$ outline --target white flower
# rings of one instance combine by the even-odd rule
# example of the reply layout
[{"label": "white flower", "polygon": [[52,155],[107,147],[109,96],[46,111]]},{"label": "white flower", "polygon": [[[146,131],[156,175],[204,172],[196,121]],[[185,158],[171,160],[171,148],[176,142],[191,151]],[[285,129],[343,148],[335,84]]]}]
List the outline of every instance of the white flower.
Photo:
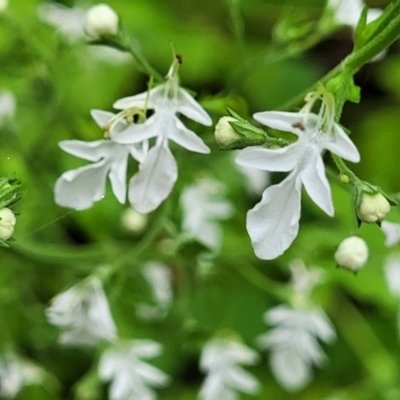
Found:
[{"label": "white flower", "polygon": [[177,72],[177,62],[175,62],[168,73],[166,82],[144,93],[118,100],[113,106],[118,109],[125,109],[136,107],[143,109],[154,109],[155,113],[142,124],[133,124],[114,138],[117,142],[125,144],[139,143],[144,140],[156,137],[156,144],[150,150],[145,160],[140,166],[140,170],[130,181],[128,197],[134,209],[140,213],[149,213],[158,207],[169,195],[178,176],[176,162],[168,146],[168,141],[171,140],[188,150],[201,153],[207,153],[211,151],[196,134],[185,127],[175,114],[180,113],[193,120],[205,125],[211,125],[211,120],[209,116],[187,91],[179,87]]},{"label": "white flower", "polygon": [[260,388],[258,381],[249,373],[243,369],[240,365],[254,365],[258,360],[258,354],[250,348],[238,342],[227,339],[214,339],[206,344],[202,351],[200,366],[201,370],[207,375],[200,392],[199,397],[203,400],[234,400],[238,399],[238,391],[250,394],[254,394],[258,392]]},{"label": "white flower", "polygon": [[308,295],[312,290],[316,284],[322,280],[323,273],[320,269],[316,268],[312,269],[307,269],[303,261],[299,259],[297,259],[290,262],[289,266],[292,275],[291,284],[292,287],[297,294]]},{"label": "white flower", "polygon": [[391,293],[396,297],[400,298],[400,254],[396,253],[389,256],[386,260],[384,264],[384,271],[387,284]]},{"label": "white flower", "polygon": [[[125,129],[127,125],[123,120],[119,120],[110,132],[111,140],[99,140],[91,142],[85,142],[77,140],[69,140],[60,142],[59,146],[65,151],[78,157],[94,162],[94,163],[74,170],[70,170],[61,175],[55,185],[55,199],[56,203],[62,206],[81,210],[89,208],[96,202],[104,197],[106,180],[107,175],[111,182],[112,189],[118,201],[123,204],[126,198],[126,173],[129,154],[139,161],[144,159],[147,149],[147,142],[145,141],[140,144],[126,145],[122,145],[112,140],[114,136],[121,130]],[[91,114],[100,127],[103,127],[115,114],[97,110],[93,110]]]},{"label": "white flower", "polygon": [[6,398],[15,398],[17,395],[24,386],[42,382],[45,376],[45,372],[41,368],[29,361],[20,358],[12,352],[9,351],[0,355],[0,396]]},{"label": "white flower", "polygon": [[269,187],[264,191],[261,202],[247,213],[247,227],[256,255],[262,259],[273,259],[281,255],[291,244],[298,233],[301,207],[300,203],[301,189],[302,184],[309,195],[316,204],[330,216],[334,214],[330,187],[326,177],[321,152],[326,149],[350,161],[358,162],[360,158],[358,151],[341,127],[333,121],[333,110],[328,116],[314,114],[303,110],[297,113],[287,112],[264,112],[255,114],[254,118],[265,125],[271,128],[293,133],[299,137],[297,141],[283,148],[274,150],[262,147],[250,147],[242,150],[236,159],[237,163],[245,166],[270,171],[292,172],[280,183]]},{"label": "white flower", "polygon": [[[357,25],[364,7],[363,0],[328,0],[327,8],[333,12],[335,20],[339,25],[346,25],[351,27],[355,29]],[[371,22],[378,18],[382,13],[383,11],[379,9],[369,9],[367,16],[367,23]]]},{"label": "white flower", "polygon": [[222,233],[217,221],[229,218],[233,212],[233,208],[232,204],[221,196],[222,188],[217,182],[210,179],[200,179],[195,183],[185,188],[180,198],[181,206],[183,210],[183,219],[182,228],[185,233],[211,249],[218,250],[221,244],[222,238]]},{"label": "white flower", "polygon": [[171,281],[172,277],[169,267],[161,263],[155,262],[149,262],[143,267],[142,274],[149,284],[155,304],[155,305],[140,303],[137,306],[138,315],[145,319],[159,319],[165,316],[172,302],[173,296]]},{"label": "white flower", "polygon": [[260,348],[265,349],[269,349],[271,353],[270,362],[273,373],[281,385],[288,390],[293,391],[298,390],[305,386],[310,380],[312,376],[312,365],[322,365],[326,358],[318,342],[319,339],[327,343],[332,342],[336,337],[334,328],[325,313],[320,308],[305,309],[293,309],[285,305],[281,305],[272,309],[265,313],[264,318],[265,322],[273,326],[270,331],[258,337],[257,341]]},{"label": "white flower", "polygon": [[383,220],[389,212],[391,208],[390,204],[386,198],[379,192],[374,194],[363,193],[361,202],[357,210],[357,215],[360,221],[371,223],[379,222]]},{"label": "white flower", "polygon": [[352,236],[345,239],[340,243],[334,256],[337,264],[343,268],[348,269],[351,271],[356,272],[364,266],[368,259],[368,249],[367,245],[365,241],[359,237],[355,236]]},{"label": "white flower", "polygon": [[87,11],[85,23],[85,30],[88,35],[95,39],[97,39],[104,35],[116,35],[118,32],[119,26],[119,20],[118,16],[114,10],[106,4],[99,4],[92,7]]},{"label": "white flower", "polygon": [[251,168],[235,163],[235,166],[243,176],[245,179],[245,185],[246,189],[250,195],[255,195],[259,196],[262,194],[266,187],[270,185],[270,176],[271,176],[270,172],[264,170]]},{"label": "white flower", "polygon": [[1,91],[0,94],[0,124],[1,124],[9,119],[13,118],[14,114],[15,114],[16,104],[15,96],[10,92],[8,91]]},{"label": "white flower", "polygon": [[152,400],[157,399],[152,387],[156,388],[165,386],[169,383],[169,378],[165,373],[145,362],[140,359],[145,358],[153,358],[161,354],[162,348],[159,343],[149,340],[133,340],[128,342],[117,342],[103,353],[99,362],[98,373],[101,380],[106,381],[111,381],[109,392],[109,396],[110,400]]},{"label": "white flower", "polygon": [[73,286],[69,289],[53,298],[50,307],[46,310],[46,315],[50,323],[61,328],[63,331],[59,338],[60,343],[68,345],[74,345],[91,346],[96,345],[99,340],[105,340],[110,341],[116,338],[116,328],[110,312],[109,305],[100,280],[94,277],[90,277],[85,280]]},{"label": "white flower", "polygon": [[13,212],[8,208],[3,208],[1,209],[0,210],[0,240],[4,240],[5,241],[9,239],[12,236],[16,222],[16,218]]},{"label": "white flower", "polygon": [[385,245],[389,247],[391,247],[399,243],[400,243],[400,224],[398,223],[383,221],[381,225],[381,228],[384,233],[386,237]]}]

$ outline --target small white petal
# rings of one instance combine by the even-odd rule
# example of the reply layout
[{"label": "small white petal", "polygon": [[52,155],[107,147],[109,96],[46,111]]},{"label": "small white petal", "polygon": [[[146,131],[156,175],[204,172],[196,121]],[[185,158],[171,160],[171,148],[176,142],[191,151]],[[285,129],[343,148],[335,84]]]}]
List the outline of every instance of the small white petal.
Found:
[{"label": "small white petal", "polygon": [[345,159],[355,163],[360,161],[360,155],[356,147],[342,128],[338,124],[334,124],[333,129],[333,138],[330,140],[325,140],[321,141],[323,148],[327,149],[333,153]]},{"label": "small white petal", "polygon": [[237,164],[247,167],[260,169],[270,171],[278,171],[285,172],[293,170],[298,162],[298,156],[300,153],[301,147],[297,142],[283,148],[274,150],[269,149],[257,146],[258,147],[248,147],[241,151],[235,159]]},{"label": "small white petal", "polygon": [[86,166],[73,170],[68,171],[61,175],[57,181],[55,187],[55,202],[59,205],[80,210],[83,210],[91,207],[93,203],[99,200],[104,196],[105,188],[105,183],[108,170],[108,166],[104,160],[97,163]]},{"label": "small white petal", "polygon": [[400,224],[386,221],[382,221],[381,228],[384,233],[386,237],[385,245],[389,247],[391,247],[399,243],[400,243]]},{"label": "small white petal", "polygon": [[395,296],[400,298],[400,254],[396,253],[398,254],[393,254],[388,257],[385,262],[384,267],[384,271],[387,284],[391,293]]},{"label": "small white petal", "polygon": [[153,358],[159,356],[162,352],[162,347],[159,343],[152,340],[146,339],[142,339],[140,340],[136,340],[132,341],[132,344],[131,351],[136,357],[143,358]]},{"label": "small white petal", "polygon": [[226,384],[230,387],[237,390],[241,391],[245,393],[252,394],[256,393],[260,388],[259,382],[249,373],[243,369],[239,367],[232,366],[226,373]]},{"label": "small white petal", "polygon": [[127,156],[123,157],[122,156],[112,164],[111,163],[111,168],[109,174],[110,179],[113,192],[117,199],[121,204],[124,204],[126,199],[126,177],[128,158]]},{"label": "small white petal", "polygon": [[274,185],[266,189],[263,194],[262,201],[247,213],[247,229],[252,241],[255,253],[259,258],[268,260],[277,258],[287,250],[297,235],[299,227],[300,209],[300,182],[293,173],[278,185]]},{"label": "small white petal", "polygon": [[103,128],[106,123],[113,117],[115,116],[115,114],[111,112],[100,110],[94,109],[90,111],[92,117],[100,128]]},{"label": "small white petal", "polygon": [[[139,94],[132,96],[126,97],[118,100],[112,105],[116,109],[121,109],[121,110],[133,107],[143,108],[146,103],[147,98],[148,99],[150,100],[152,94],[159,91],[159,87],[157,87],[152,89],[151,88],[150,92],[143,92]],[[150,109],[154,108],[150,101],[149,103],[148,101],[147,108]]]},{"label": "small white petal", "polygon": [[178,118],[174,117],[174,120],[176,128],[172,128],[168,130],[168,138],[172,140],[181,146],[190,151],[206,154],[210,153],[210,148],[205,144],[201,138],[197,136],[194,132],[186,128],[182,122]]},{"label": "small white petal", "polygon": [[272,352],[270,361],[272,370],[277,379],[287,390],[294,391],[300,390],[303,387],[308,383],[311,377],[311,367],[305,362],[289,347],[277,349]]},{"label": "small white petal", "polygon": [[68,140],[59,142],[59,147],[66,152],[80,158],[91,161],[98,161],[107,154],[109,153],[108,148],[109,150],[108,142],[103,140],[99,140],[90,142],[86,142],[78,140]]},{"label": "small white petal", "polygon": [[324,211],[329,215],[333,217],[334,211],[330,186],[325,174],[325,168],[321,156],[318,154],[313,154],[308,161],[307,167],[301,172],[301,180],[307,192],[314,202]]},{"label": "small white petal", "polygon": [[191,119],[204,125],[209,126],[213,123],[210,117],[197,101],[184,89],[180,88],[178,96],[179,105],[178,106],[178,111],[190,119]]},{"label": "small white petal", "polygon": [[114,135],[112,139],[116,142],[122,144],[133,144],[142,142],[151,138],[159,136],[164,128],[159,114],[154,114],[149,118],[142,124],[133,124],[129,125],[126,129]]},{"label": "small white petal", "polygon": [[266,112],[260,112],[253,115],[254,119],[271,128],[282,131],[294,133],[298,136],[302,136],[304,130],[308,128],[305,125],[305,118],[307,118],[307,124],[315,125],[318,118],[318,116],[312,113],[288,112],[268,111]]},{"label": "small white petal", "polygon": [[149,364],[143,362],[139,362],[135,367],[136,372],[143,380],[147,384],[156,387],[162,387],[167,385],[169,381],[169,377],[165,373]]},{"label": "small white petal", "polygon": [[138,212],[144,214],[151,212],[155,209],[168,197],[171,192],[178,175],[176,162],[166,143],[160,142],[150,150],[138,173],[134,175],[130,182],[128,197],[134,209]]}]

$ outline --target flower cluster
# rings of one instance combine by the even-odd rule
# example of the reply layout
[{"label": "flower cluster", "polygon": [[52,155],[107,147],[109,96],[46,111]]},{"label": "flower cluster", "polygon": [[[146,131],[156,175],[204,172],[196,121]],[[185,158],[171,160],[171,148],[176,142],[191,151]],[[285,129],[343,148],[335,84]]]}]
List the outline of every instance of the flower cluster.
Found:
[{"label": "flower cluster", "polygon": [[[334,120],[334,105],[333,96],[325,90],[309,93],[307,104],[298,112],[261,112],[254,115],[256,120],[271,128],[295,134],[299,139],[285,147],[277,149],[272,149],[261,146],[249,147],[241,151],[236,160],[240,165],[270,171],[291,172],[280,184],[269,186],[264,192],[261,200],[247,215],[247,227],[256,255],[262,259],[273,259],[279,256],[288,248],[298,234],[301,205],[301,187],[304,186],[308,194],[317,205],[331,217],[334,213],[330,188],[326,175],[321,153],[326,149],[352,162],[358,162],[360,157],[357,149],[344,131]],[[318,115],[310,112],[316,100],[322,100],[322,105]]]},{"label": "flower cluster", "polygon": [[[126,176],[129,154],[139,162],[139,170],[129,181],[128,198],[135,211],[145,214],[154,210],[168,197],[178,176],[177,165],[169,146],[170,140],[191,151],[202,153],[209,153],[209,149],[195,133],[185,127],[175,114],[180,113],[193,120],[205,125],[211,125],[211,120],[209,116],[187,91],[180,87],[177,73],[180,60],[176,59],[170,69],[165,82],[147,92],[118,100],[113,106],[124,111],[116,115],[108,112],[95,110],[91,113],[97,123],[105,132],[105,139],[87,143],[76,140],[63,141],[59,144],[63,150],[78,157],[94,162],[93,164],[65,172],[57,181],[55,187],[55,200],[60,205],[80,210],[89,208],[97,201],[104,197],[106,177],[110,179],[113,192],[120,203],[124,203],[126,198]],[[154,114],[146,119],[147,110],[154,110]],[[149,139],[156,138],[154,146],[150,147]],[[134,116],[138,116],[139,121],[134,121]]]},{"label": "flower cluster", "polygon": [[214,339],[207,343],[202,352],[200,363],[201,370],[207,374],[199,395],[201,400],[233,400],[238,398],[237,392],[240,391],[249,394],[254,394],[258,392],[260,388],[258,381],[250,374],[243,369],[239,364],[250,365],[255,364],[258,360],[258,355],[255,351],[240,343],[233,340],[225,339]]}]

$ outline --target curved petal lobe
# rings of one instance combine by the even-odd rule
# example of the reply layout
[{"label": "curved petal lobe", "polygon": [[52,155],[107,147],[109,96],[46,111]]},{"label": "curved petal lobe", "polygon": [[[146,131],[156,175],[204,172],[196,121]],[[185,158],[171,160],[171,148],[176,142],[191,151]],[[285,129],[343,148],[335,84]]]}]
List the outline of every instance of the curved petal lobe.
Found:
[{"label": "curved petal lobe", "polygon": [[205,144],[201,138],[197,136],[194,132],[186,128],[182,122],[178,118],[174,117],[174,121],[176,126],[169,130],[168,135],[169,138],[181,146],[190,151],[207,154],[210,153],[209,147]]},{"label": "curved petal lobe", "polygon": [[169,195],[178,176],[176,162],[171,152],[165,143],[161,143],[153,147],[148,153],[145,160],[141,165],[138,173],[134,175],[130,182],[128,197],[130,202],[136,211],[143,214],[151,212],[159,206]]},{"label": "curved petal lobe", "polygon": [[324,211],[330,216],[334,216],[334,211],[330,186],[325,174],[325,170],[323,160],[319,154],[315,154],[313,158],[308,161],[308,165],[301,173],[301,180],[304,185],[307,192],[313,201]]},{"label": "curved petal lobe", "polygon": [[301,182],[297,179],[295,174],[291,174],[284,180],[280,184],[271,186],[264,191],[261,202],[248,212],[247,217],[247,229],[253,244],[255,253],[259,258],[268,260],[277,258],[287,250],[297,235],[299,229]]},{"label": "curved petal lobe", "polygon": [[82,210],[90,208],[93,204],[104,196],[105,188],[105,183],[108,170],[108,165],[103,161],[66,172],[57,180],[55,187],[55,202],[61,206]]},{"label": "curved petal lobe", "polygon": [[195,99],[187,92],[183,89],[179,89],[179,103],[177,111],[178,111],[190,119],[191,119],[204,125],[209,126],[213,123],[210,117],[207,113]]},{"label": "curved petal lobe", "polygon": [[90,142],[86,142],[78,140],[67,140],[59,142],[59,147],[64,151],[75,156],[86,160],[93,161],[97,161],[101,158],[108,154],[108,150],[107,152],[109,142],[104,140],[99,140]]}]

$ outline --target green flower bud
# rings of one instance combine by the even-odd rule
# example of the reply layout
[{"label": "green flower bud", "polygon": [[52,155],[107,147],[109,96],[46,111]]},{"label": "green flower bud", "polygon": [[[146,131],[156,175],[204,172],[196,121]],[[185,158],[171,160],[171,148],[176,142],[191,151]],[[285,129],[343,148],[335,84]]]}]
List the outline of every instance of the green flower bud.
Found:
[{"label": "green flower bud", "polygon": [[236,142],[241,140],[242,136],[234,130],[229,122],[237,122],[238,120],[232,117],[228,116],[223,116],[225,117],[220,118],[218,122],[215,127],[215,139],[217,143],[221,149],[229,149]]},{"label": "green flower bud", "polygon": [[351,271],[355,273],[363,267],[367,261],[368,257],[368,249],[367,245],[365,241],[359,237],[355,236],[351,236],[343,240],[339,245],[335,253],[334,257],[338,266]]}]

